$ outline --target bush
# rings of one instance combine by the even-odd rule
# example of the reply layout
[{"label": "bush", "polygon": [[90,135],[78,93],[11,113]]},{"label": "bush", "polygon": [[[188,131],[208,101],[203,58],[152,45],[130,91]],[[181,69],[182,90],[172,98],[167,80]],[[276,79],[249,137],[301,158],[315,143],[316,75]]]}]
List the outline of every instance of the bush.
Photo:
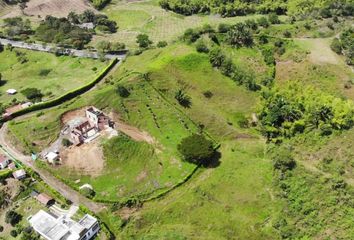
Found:
[{"label": "bush", "polygon": [[335,53],[340,54],[342,53],[342,47],[341,43],[338,38],[334,38],[330,46],[331,48]]},{"label": "bush", "polygon": [[192,43],[198,40],[200,36],[201,33],[197,30],[192,29],[188,29],[184,32],[183,39],[183,40],[189,43]]},{"label": "bush", "polygon": [[68,147],[74,144],[69,140],[67,138],[63,138],[62,141],[62,145],[66,147]]},{"label": "bush", "polygon": [[287,30],[285,30],[283,34],[284,37],[286,38],[290,38],[291,36],[291,32]]},{"label": "bush", "polygon": [[167,46],[169,44],[165,41],[160,41],[157,43],[157,47],[159,48],[163,48]]},{"label": "bush", "polygon": [[18,234],[16,230],[11,230],[10,233],[11,236],[15,238],[19,235]]},{"label": "bush", "polygon": [[136,43],[137,42],[140,48],[148,48],[152,43],[152,41],[150,40],[148,35],[146,34],[139,34],[137,37]]},{"label": "bush", "polygon": [[91,198],[95,196],[95,191],[90,188],[86,187],[85,187],[81,189],[80,188],[80,193],[86,197],[89,198]]},{"label": "bush", "polygon": [[258,19],[257,20],[258,24],[263,27],[266,28],[268,28],[270,24],[269,23],[266,17],[262,17]]},{"label": "bush", "polygon": [[11,210],[7,212],[5,216],[5,222],[12,225],[13,226],[14,226],[21,221],[22,217],[21,215],[16,212],[12,210]]},{"label": "bush", "polygon": [[196,50],[201,53],[208,53],[209,51],[208,47],[207,46],[204,42],[203,40],[199,39],[196,44]]},{"label": "bush", "polygon": [[245,46],[251,46],[253,43],[253,37],[252,33],[250,29],[246,24],[242,23],[237,23],[228,31],[227,36],[227,40],[230,45],[238,47]]},{"label": "bush", "polygon": [[295,168],[296,164],[296,163],[292,155],[291,150],[284,147],[283,147],[279,149],[278,149],[277,153],[272,157],[274,169],[279,170],[283,172],[285,172],[294,168]]},{"label": "bush", "polygon": [[213,97],[213,93],[212,92],[208,90],[208,91],[203,92],[203,95],[207,98],[209,99]]},{"label": "bush", "polygon": [[39,73],[39,76],[47,76],[51,71],[51,69],[41,69]]},{"label": "bush", "polygon": [[202,135],[197,134],[193,134],[193,135],[183,139],[177,148],[178,150],[182,155],[185,161],[186,161],[197,164],[205,163],[211,159],[214,155],[215,151],[213,147],[213,143],[209,140],[208,140]]},{"label": "bush", "polygon": [[231,26],[231,25],[223,23],[220,23],[218,26],[218,32],[221,33],[226,33],[230,30]]},{"label": "bush", "polygon": [[1,224],[0,227],[0,232],[3,232],[4,228]]},{"label": "bush", "polygon": [[189,96],[181,89],[179,90],[175,93],[175,98],[181,106],[188,108],[189,108],[191,104],[191,100],[190,96]]},{"label": "bush", "polygon": [[118,95],[123,98],[126,98],[130,96],[130,93],[128,89],[121,85],[118,85],[117,90]]},{"label": "bush", "polygon": [[43,95],[39,89],[33,88],[27,88],[21,91],[21,93],[29,100],[37,102],[35,101],[41,101],[41,100],[43,96]]},{"label": "bush", "polygon": [[281,23],[277,14],[273,13],[272,13],[268,15],[268,21],[272,24],[279,24]]}]

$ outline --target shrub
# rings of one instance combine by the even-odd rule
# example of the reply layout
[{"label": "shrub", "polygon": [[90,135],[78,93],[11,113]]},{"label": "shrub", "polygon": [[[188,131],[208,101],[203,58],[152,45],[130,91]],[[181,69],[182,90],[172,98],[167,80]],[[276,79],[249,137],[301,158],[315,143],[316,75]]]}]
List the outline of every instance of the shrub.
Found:
[{"label": "shrub", "polygon": [[14,226],[21,221],[22,217],[21,215],[16,212],[12,210],[11,210],[7,212],[5,216],[5,222],[12,225],[13,226]]},{"label": "shrub", "polygon": [[139,34],[137,37],[136,43],[137,42],[140,48],[148,48],[152,43],[152,41],[150,40],[148,35],[146,34]]},{"label": "shrub", "polygon": [[338,38],[334,38],[332,41],[330,46],[333,51],[338,54],[341,54],[342,52],[342,47],[341,43]]},{"label": "shrub", "polygon": [[245,46],[251,46],[253,43],[253,37],[252,32],[251,32],[249,27],[243,23],[237,23],[228,31],[227,36],[227,40],[230,45],[238,47]]},{"label": "shrub", "polygon": [[62,140],[62,145],[66,147],[68,147],[74,144],[69,140],[70,139],[64,138]]},{"label": "shrub", "polygon": [[3,232],[4,228],[1,224],[0,227],[0,232]]},{"label": "shrub", "polygon": [[18,234],[17,231],[13,229],[13,230],[10,231],[10,235],[15,238],[19,235]]},{"label": "shrub", "polygon": [[277,24],[281,23],[277,14],[273,13],[272,13],[268,15],[268,21],[272,24]]},{"label": "shrub", "polygon": [[285,30],[283,34],[284,37],[286,38],[290,38],[291,36],[291,32],[287,30]]},{"label": "shrub", "polygon": [[201,33],[197,30],[193,29],[190,28],[185,31],[183,36],[183,40],[189,43],[192,43],[198,40],[200,36]]},{"label": "shrub", "polygon": [[21,92],[28,100],[37,101],[41,101],[41,100],[43,96],[43,95],[39,89],[33,88],[27,88],[21,91]]},{"label": "shrub", "polygon": [[277,153],[273,155],[272,159],[273,161],[273,165],[274,169],[279,170],[283,172],[290,170],[291,170],[296,167],[296,163],[292,155],[291,150],[284,147],[278,149]]},{"label": "shrub", "polygon": [[230,30],[231,26],[231,25],[223,23],[220,23],[218,26],[218,32],[221,33],[226,33]]},{"label": "shrub", "polygon": [[121,85],[118,85],[117,88],[117,92],[120,97],[126,98],[130,96],[130,93],[128,89]]},{"label": "shrub", "polygon": [[196,44],[196,50],[201,53],[208,53],[209,51],[208,47],[207,46],[204,42],[203,40],[199,39]]},{"label": "shrub", "polygon": [[80,193],[86,197],[89,198],[91,198],[95,196],[95,191],[90,188],[86,187],[85,187],[81,189],[80,188]]},{"label": "shrub", "polygon": [[207,98],[209,99],[213,97],[213,93],[212,92],[208,90],[208,91],[203,92],[203,95]]},{"label": "shrub", "polygon": [[213,147],[213,143],[209,140],[207,140],[203,135],[195,134],[191,135],[191,136],[184,138],[178,146],[177,148],[178,150],[182,155],[185,161],[186,161],[197,164],[205,163],[212,158],[215,153],[215,151]]},{"label": "shrub", "polygon": [[39,73],[39,76],[47,76],[51,71],[51,69],[41,69]]},{"label": "shrub", "polygon": [[268,28],[270,24],[269,23],[266,17],[259,17],[261,18],[257,19],[258,24],[263,27],[266,28]]},{"label": "shrub", "polygon": [[189,108],[191,104],[191,100],[190,96],[189,96],[181,89],[179,90],[175,93],[175,98],[181,106],[188,108]]},{"label": "shrub", "polygon": [[169,44],[165,41],[160,41],[157,43],[157,47],[159,48],[163,48],[167,46]]}]

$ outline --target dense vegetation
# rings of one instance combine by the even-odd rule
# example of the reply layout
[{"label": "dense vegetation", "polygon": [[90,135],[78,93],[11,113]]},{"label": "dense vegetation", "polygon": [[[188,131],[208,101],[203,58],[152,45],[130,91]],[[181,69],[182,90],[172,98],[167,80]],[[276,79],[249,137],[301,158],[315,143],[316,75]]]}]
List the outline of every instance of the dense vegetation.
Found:
[{"label": "dense vegetation", "polygon": [[90,0],[95,8],[100,9],[104,8],[110,1],[111,0]]},{"label": "dense vegetation", "polygon": [[354,65],[354,28],[350,27],[344,31],[340,34],[339,38],[334,38],[331,45],[332,50],[336,52],[338,54],[343,54],[346,58],[346,63],[350,65]]},{"label": "dense vegetation", "polygon": [[263,106],[260,113],[260,120],[262,124],[262,133],[270,140],[279,141],[283,138],[288,138],[300,133],[307,131],[319,130],[322,135],[330,135],[333,131],[352,128],[354,124],[354,106],[352,102],[335,97],[331,95],[320,92],[310,87],[304,87],[298,84],[291,84],[285,87],[272,89],[263,93]]},{"label": "dense vegetation", "polygon": [[265,13],[274,12],[278,14],[284,14],[288,12],[289,14],[299,16],[307,16],[312,14],[324,17],[329,17],[333,15],[353,15],[353,4],[352,0],[342,1],[338,0],[334,1],[325,1],[313,0],[309,1],[305,0],[284,0],[286,1],[279,0],[275,1],[269,0],[254,1],[234,0],[193,0],[189,1],[183,0],[161,0],[159,3],[162,8],[173,11],[180,14],[189,15],[201,13],[205,14],[214,13],[219,14],[224,17],[228,17],[244,15],[256,13]]},{"label": "dense vegetation", "polygon": [[202,135],[198,134],[195,134],[183,139],[177,148],[182,155],[185,160],[193,163],[198,164],[206,163],[212,158],[215,153],[214,147],[213,146],[213,142],[207,139]]}]

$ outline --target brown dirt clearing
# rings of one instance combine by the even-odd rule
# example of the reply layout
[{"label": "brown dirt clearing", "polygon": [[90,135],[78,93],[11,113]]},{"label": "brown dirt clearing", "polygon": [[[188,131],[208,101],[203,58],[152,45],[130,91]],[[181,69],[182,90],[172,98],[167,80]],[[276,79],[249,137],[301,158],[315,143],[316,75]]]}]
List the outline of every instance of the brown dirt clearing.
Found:
[{"label": "brown dirt clearing", "polygon": [[62,165],[70,169],[87,174],[93,176],[99,176],[104,169],[105,163],[102,148],[97,141],[90,143],[86,143],[80,146],[76,146],[68,148],[63,150],[60,155],[62,160]]},{"label": "brown dirt clearing", "polygon": [[[49,15],[57,17],[65,17],[72,11],[79,13],[81,13],[88,9],[95,11],[95,9],[90,5],[89,1],[85,0],[32,0],[26,3],[27,7],[23,10],[24,15],[36,17],[39,21],[38,15],[42,19]],[[4,16],[4,18],[9,17],[13,17],[23,15],[18,7],[13,10]]]}]

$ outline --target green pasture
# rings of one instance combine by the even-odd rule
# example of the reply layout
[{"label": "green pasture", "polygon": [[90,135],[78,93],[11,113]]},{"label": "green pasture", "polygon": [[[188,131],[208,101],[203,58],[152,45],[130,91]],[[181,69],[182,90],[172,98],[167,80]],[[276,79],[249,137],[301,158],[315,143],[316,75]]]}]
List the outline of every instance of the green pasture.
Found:
[{"label": "green pasture", "polygon": [[[158,0],[140,1],[123,1],[113,0],[109,5],[102,10],[109,18],[117,22],[119,28],[117,33],[109,35],[109,39],[126,43],[129,48],[136,48],[136,36],[140,33],[147,33],[155,43],[159,41],[166,41],[171,42],[176,40],[186,29],[191,28],[200,27],[207,23],[215,27],[220,23],[233,23],[260,16],[244,16],[228,18],[222,18],[219,16],[209,15],[207,16],[203,15],[183,16],[163,10],[158,4]],[[107,37],[108,35],[94,36],[94,43]]]},{"label": "green pasture", "polygon": [[[0,53],[1,64],[0,67],[0,73],[2,73],[3,82],[0,85],[0,102],[6,104],[10,103],[14,99],[21,101],[25,100],[25,96],[20,93],[22,89],[31,88],[39,88],[44,96],[43,101],[56,97],[81,86],[91,81],[97,74],[100,70],[106,66],[106,63],[91,59],[77,58],[66,56],[57,57],[53,54],[19,49],[14,48],[12,51],[6,50]],[[25,63],[20,63],[16,52],[22,53],[27,60]],[[11,88],[16,89],[18,93],[12,96],[7,95],[6,90],[11,89]]]}]

